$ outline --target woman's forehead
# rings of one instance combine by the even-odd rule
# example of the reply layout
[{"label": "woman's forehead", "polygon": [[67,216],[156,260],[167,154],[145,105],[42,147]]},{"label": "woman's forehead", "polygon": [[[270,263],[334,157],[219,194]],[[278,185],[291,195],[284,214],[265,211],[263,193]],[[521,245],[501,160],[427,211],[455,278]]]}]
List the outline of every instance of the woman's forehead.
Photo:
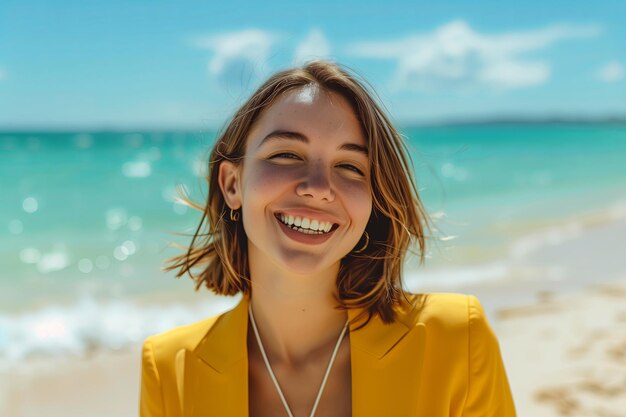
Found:
[{"label": "woman's forehead", "polygon": [[309,104],[313,103],[313,102],[320,92],[320,87],[316,84],[308,84],[293,92],[294,94],[293,100],[297,103]]},{"label": "woman's forehead", "polygon": [[264,109],[263,113],[272,113],[283,112],[287,110],[295,111],[300,110],[306,113],[313,109],[322,110],[327,110],[331,112],[337,107],[348,103],[341,95],[324,89],[315,84],[308,84],[301,87],[283,92],[276,98],[274,102]]},{"label": "woman's forehead", "polygon": [[340,94],[327,91],[313,83],[281,94],[270,106],[263,110],[255,125],[254,131],[282,128],[296,129],[298,128],[320,130],[325,129],[335,131],[339,130],[349,133],[353,136],[362,136],[361,125],[349,102]]}]

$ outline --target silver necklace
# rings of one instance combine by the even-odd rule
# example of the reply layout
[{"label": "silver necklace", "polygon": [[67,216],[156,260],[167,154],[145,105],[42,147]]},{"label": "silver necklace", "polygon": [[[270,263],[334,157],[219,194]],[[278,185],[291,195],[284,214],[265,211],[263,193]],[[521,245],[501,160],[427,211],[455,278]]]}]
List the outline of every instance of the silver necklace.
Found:
[{"label": "silver necklace", "polygon": [[[249,304],[249,314],[256,339],[269,374],[275,386],[289,417],[294,417],[285,398],[269,362],[260,337],[252,311],[251,304]],[[348,327],[349,322],[346,321],[335,347],[328,365],[314,404],[310,414],[310,417],[314,416],[323,392],[326,383],[338,351],[341,342]]]}]

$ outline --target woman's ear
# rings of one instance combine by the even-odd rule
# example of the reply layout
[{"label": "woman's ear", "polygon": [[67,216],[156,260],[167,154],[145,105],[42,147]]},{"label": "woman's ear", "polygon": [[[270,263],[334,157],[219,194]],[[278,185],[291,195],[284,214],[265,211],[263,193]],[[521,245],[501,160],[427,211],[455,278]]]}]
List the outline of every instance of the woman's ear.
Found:
[{"label": "woman's ear", "polygon": [[223,196],[226,203],[231,209],[235,210],[241,207],[241,198],[239,186],[239,174],[240,172],[239,167],[230,161],[225,160],[220,163],[218,174],[218,182]]}]

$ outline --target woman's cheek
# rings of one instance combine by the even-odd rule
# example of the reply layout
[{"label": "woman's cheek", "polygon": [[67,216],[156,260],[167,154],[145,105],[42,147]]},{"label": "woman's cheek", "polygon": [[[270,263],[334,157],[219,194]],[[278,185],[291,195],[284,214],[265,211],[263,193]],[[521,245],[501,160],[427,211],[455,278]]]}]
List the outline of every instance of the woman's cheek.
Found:
[{"label": "woman's cheek", "polygon": [[267,206],[275,203],[291,190],[295,190],[293,175],[283,166],[278,166],[274,164],[258,164],[248,171],[255,173],[244,179],[243,190],[243,198],[249,208],[256,210],[264,210]]},{"label": "woman's cheek", "polygon": [[334,181],[335,187],[335,192],[338,198],[339,196],[356,220],[360,219],[363,223],[364,228],[370,216],[373,204],[372,192],[368,182],[358,179],[342,177]]},{"label": "woman's cheek", "polygon": [[273,164],[265,162],[257,164],[251,172],[254,172],[250,179],[250,181],[258,186],[254,188],[265,188],[274,187],[280,184],[288,183],[298,178],[298,168],[288,166]]},{"label": "woman's cheek", "polygon": [[356,199],[360,201],[372,201],[372,194],[370,186],[365,180],[353,178],[350,178],[344,175],[338,174],[335,178],[333,182],[336,192],[340,193],[345,196],[352,199]]}]

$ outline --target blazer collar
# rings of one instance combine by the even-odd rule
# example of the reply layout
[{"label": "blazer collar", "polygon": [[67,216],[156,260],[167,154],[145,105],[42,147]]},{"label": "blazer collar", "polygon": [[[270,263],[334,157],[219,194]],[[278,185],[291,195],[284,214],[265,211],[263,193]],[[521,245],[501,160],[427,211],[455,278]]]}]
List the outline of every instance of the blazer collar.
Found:
[{"label": "blazer collar", "polygon": [[235,308],[219,316],[210,326],[206,334],[193,350],[182,350],[181,358],[177,358],[177,380],[181,412],[182,417],[248,417],[248,401],[247,321],[247,311],[248,301],[245,296]]},{"label": "blazer collar", "polygon": [[[381,404],[397,403],[398,391],[407,390],[407,395],[417,395],[424,351],[425,331],[423,323],[416,326],[417,310],[410,305],[398,309],[398,318],[394,323],[386,324],[377,316],[372,317],[369,323],[360,329],[355,330],[361,322],[350,324],[350,341],[353,415],[371,415],[372,410]],[[188,351],[184,363],[179,366],[184,369],[183,384],[179,389],[183,391],[183,416],[210,416],[215,408],[217,398],[222,403],[230,404],[231,408],[216,411],[215,415],[248,416],[248,383],[247,338],[249,297],[244,295],[237,306],[219,317],[193,351]],[[417,340],[409,352],[390,355],[408,333]],[[417,377],[416,382],[410,386],[398,385],[398,373],[411,367],[411,373]],[[348,310],[348,317],[352,321],[360,314],[361,310]],[[416,332],[408,332],[414,327],[418,327]]]},{"label": "blazer collar", "polygon": [[[223,372],[235,363],[247,357],[247,338],[249,297],[244,295],[241,300],[235,308],[223,314],[215,323],[197,346],[195,352],[201,359],[218,372]],[[380,359],[392,349],[410,330],[411,317],[407,317],[408,310],[404,307],[399,310],[398,320],[390,324],[386,324],[377,316],[372,317],[369,323],[360,329],[355,331],[361,322],[354,323],[355,318],[361,313],[362,309],[354,309],[348,310],[348,317],[351,323],[350,328],[350,337],[351,349],[358,349]]]},{"label": "blazer collar", "polygon": [[220,373],[227,371],[232,365],[244,359],[247,359],[247,343],[248,311],[249,297],[244,295],[241,300],[235,308],[221,315],[198,345],[194,351],[200,359]]},{"label": "blazer collar", "polygon": [[354,323],[355,318],[363,311],[359,309],[352,309],[348,311],[348,316],[351,323],[350,328],[350,334],[351,352],[355,349],[365,352],[377,359],[382,359],[406,334],[410,329],[403,321],[399,320],[387,325],[377,316],[372,317],[369,323],[360,329],[355,330],[361,323],[361,321]]}]

